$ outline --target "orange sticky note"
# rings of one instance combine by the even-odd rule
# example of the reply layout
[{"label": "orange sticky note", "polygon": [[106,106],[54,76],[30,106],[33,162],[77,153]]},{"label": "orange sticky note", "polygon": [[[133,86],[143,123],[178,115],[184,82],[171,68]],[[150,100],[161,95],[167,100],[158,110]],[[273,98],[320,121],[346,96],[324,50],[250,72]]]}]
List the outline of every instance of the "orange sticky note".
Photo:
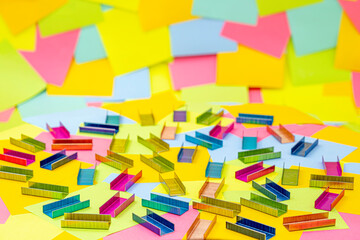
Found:
[{"label": "orange sticky note", "polygon": [[338,40],[336,51],[335,63],[335,67],[348,70],[356,71],[360,71],[360,33],[356,29],[346,14],[343,14],[341,22]]},{"label": "orange sticky note", "polygon": [[0,0],[0,14],[8,26],[8,27],[13,34],[17,34],[21,32],[27,28],[31,26],[67,2],[67,0],[50,0],[52,1],[44,0]]},{"label": "orange sticky note", "polygon": [[220,53],[217,57],[217,85],[230,85],[258,87],[273,88],[279,88],[283,85],[285,74],[285,59],[284,55],[279,59],[246,47],[239,45],[237,52],[227,53]]},{"label": "orange sticky note", "polygon": [[140,0],[139,9],[139,15],[142,27],[145,30],[149,30],[157,28],[162,27],[175,23],[193,19],[198,18],[191,15],[191,11],[192,5],[193,0],[150,0]]}]

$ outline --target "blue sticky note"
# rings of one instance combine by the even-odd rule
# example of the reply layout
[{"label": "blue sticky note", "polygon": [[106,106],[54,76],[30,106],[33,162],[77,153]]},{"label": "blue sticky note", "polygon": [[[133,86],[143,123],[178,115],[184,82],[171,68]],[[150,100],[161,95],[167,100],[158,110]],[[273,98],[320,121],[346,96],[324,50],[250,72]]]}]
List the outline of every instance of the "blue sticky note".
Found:
[{"label": "blue sticky note", "polygon": [[358,174],[360,174],[360,163],[353,163],[349,162],[351,163],[344,163],[344,167],[343,172]]},{"label": "blue sticky note", "polygon": [[300,56],[317,52],[329,49],[336,47],[342,12],[342,9],[337,0],[325,0],[322,2],[287,11],[287,14],[290,27],[295,50],[297,56]]},{"label": "blue sticky note", "polygon": [[[274,147],[274,152],[281,151],[281,158],[277,159],[269,160],[264,161],[264,163],[278,167],[282,168],[284,163],[286,168],[290,168],[290,166],[298,166],[300,162],[300,167],[305,167],[319,169],[324,169],[322,161],[322,156],[325,159],[336,159],[338,155],[340,160],[345,157],[352,152],[358,148],[350,146],[328,141],[323,140],[319,139],[318,145],[305,157],[295,156],[297,155],[291,155],[291,148],[304,136],[295,135],[295,142],[291,143],[282,144],[275,139],[275,138],[271,136],[266,138],[259,142],[259,148]],[[305,142],[313,142],[316,140],[315,138],[305,137]]]},{"label": "blue sticky note", "polygon": [[173,57],[187,56],[198,55],[206,55],[215,54],[219,52],[228,52],[237,51],[237,43],[221,36],[220,35],[224,22],[222,21],[206,19],[200,19],[196,20],[188,21],[181,23],[175,24],[170,26],[171,48]]},{"label": "blue sticky note", "polygon": [[92,98],[86,98],[86,102],[105,102],[122,101],[126,99],[139,99],[148,98],[151,96],[150,81],[150,73],[148,68],[144,68],[139,70],[119,76],[115,77],[112,97]]},{"label": "blue sticky note", "polygon": [[22,117],[23,118],[52,113],[73,110],[87,107],[85,99],[81,97],[70,97],[54,96],[50,96],[45,92],[43,92],[25,102],[19,105],[18,104],[18,109]]},{"label": "blue sticky note", "polygon": [[[63,112],[58,112],[37,116],[23,118],[23,121],[47,130],[46,123],[47,123],[51,126],[58,126],[60,120],[71,134],[76,134],[81,123],[86,122],[105,123],[107,114],[109,111],[105,109],[92,107],[87,107],[85,108]],[[120,116],[120,124],[134,124],[134,121],[123,116]]]},{"label": "blue sticky note", "polygon": [[106,58],[107,56],[101,39],[97,28],[95,25],[93,25],[82,28],[80,32],[74,56],[77,63],[83,63],[101,59]]},{"label": "blue sticky note", "polygon": [[194,0],[193,4],[192,13],[193,15],[207,18],[211,18],[221,20],[225,20],[235,22],[243,23],[251,25],[256,25],[257,21],[258,13],[257,5],[255,0]]}]

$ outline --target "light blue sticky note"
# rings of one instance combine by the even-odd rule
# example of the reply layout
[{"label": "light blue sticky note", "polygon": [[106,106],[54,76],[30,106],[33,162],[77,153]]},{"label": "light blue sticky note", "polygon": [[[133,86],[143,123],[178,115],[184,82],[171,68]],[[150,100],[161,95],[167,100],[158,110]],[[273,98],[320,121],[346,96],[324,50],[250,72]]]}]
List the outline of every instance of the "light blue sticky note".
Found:
[{"label": "light blue sticky note", "polygon": [[287,11],[287,14],[295,50],[297,56],[300,56],[317,52],[329,49],[336,47],[340,23],[342,11],[342,9],[337,0],[326,0],[322,2]]},{"label": "light blue sticky note", "polygon": [[148,98],[151,96],[150,83],[150,73],[148,68],[144,68],[139,70],[119,76],[115,77],[112,97],[94,98],[86,98],[86,102],[105,102],[122,101],[126,99],[139,99]]},{"label": "light blue sticky note", "polygon": [[[107,111],[106,109],[91,107],[87,107],[81,109],[63,112],[59,112],[43,115],[31,117],[23,118],[23,122],[24,121],[33,125],[37,126],[46,130],[46,122],[51,126],[58,126],[60,120],[71,134],[76,134],[80,125],[84,122],[105,123],[106,119]],[[134,121],[123,116],[120,116],[120,124],[134,124]]]},{"label": "light blue sticky note", "polygon": [[[324,169],[322,161],[322,157],[329,160],[334,159],[338,156],[340,160],[345,157],[356,149],[356,147],[350,146],[328,141],[323,140],[319,139],[318,145],[305,157],[295,156],[297,155],[291,155],[291,148],[304,136],[295,135],[295,142],[291,143],[282,144],[278,142],[275,138],[271,136],[266,138],[259,142],[260,147],[257,148],[274,147],[275,152],[281,151],[281,158],[272,160],[268,160],[264,161],[264,163],[278,167],[282,168],[284,163],[286,168],[290,168],[290,166],[298,166],[300,162],[300,167],[305,167],[319,169]],[[313,142],[316,140],[315,138],[305,137],[305,142]]]},{"label": "light blue sticky note", "polygon": [[93,25],[82,28],[80,32],[74,56],[77,63],[83,63],[101,59],[106,58],[107,56],[101,39],[97,28],[95,25]]},{"label": "light blue sticky note", "polygon": [[193,4],[192,13],[193,15],[207,18],[211,18],[221,20],[225,20],[235,22],[243,23],[251,25],[256,25],[257,21],[258,13],[257,5],[255,0],[194,0]]},{"label": "light blue sticky note", "polygon": [[24,118],[52,113],[58,112],[62,112],[72,110],[84,108],[87,106],[84,98],[80,97],[70,97],[54,96],[50,96],[45,92],[43,92],[25,102],[19,105],[18,104],[18,109],[23,119]]},{"label": "light blue sticky note", "polygon": [[220,35],[224,22],[222,21],[206,19],[200,19],[196,20],[188,21],[181,23],[175,24],[170,26],[171,48],[173,57],[187,56],[198,55],[206,55],[215,54],[219,52],[228,52],[237,51],[237,43],[221,36]]},{"label": "light blue sticky note", "polygon": [[343,172],[358,174],[360,174],[360,163],[344,163],[344,167]]}]

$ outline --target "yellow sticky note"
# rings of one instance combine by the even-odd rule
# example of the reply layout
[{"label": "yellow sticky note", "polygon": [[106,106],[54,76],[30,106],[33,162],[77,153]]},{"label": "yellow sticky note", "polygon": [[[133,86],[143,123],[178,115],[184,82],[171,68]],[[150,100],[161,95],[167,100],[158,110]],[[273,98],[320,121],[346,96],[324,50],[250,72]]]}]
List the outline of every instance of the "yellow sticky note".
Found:
[{"label": "yellow sticky note", "polygon": [[352,96],[353,93],[352,88],[352,82],[350,81],[343,81],[345,82],[340,82],[328,83],[323,85],[323,94],[326,96]]},{"label": "yellow sticky note", "polygon": [[170,74],[168,66],[166,63],[162,63],[156,65],[149,68],[150,72],[151,94],[152,93],[153,94],[173,89],[172,86]]},{"label": "yellow sticky note", "polygon": [[137,12],[139,7],[139,1],[141,0],[89,0],[87,1],[95,2],[107,5],[116,7],[117,8],[126,10],[130,11]]},{"label": "yellow sticky note", "polygon": [[117,9],[113,9],[104,13],[105,20],[97,25],[101,36],[110,62],[114,70],[115,75],[119,75],[163,62],[168,61],[171,57],[169,31],[167,27],[160,28],[150,31],[143,31],[140,24],[139,16],[135,13],[128,12]]},{"label": "yellow sticky note", "polygon": [[100,4],[85,1],[81,0],[68,0],[66,4],[47,17],[39,21],[39,28],[42,36],[48,36],[76,29],[94,24],[103,20],[103,17]]},{"label": "yellow sticky note", "polygon": [[111,96],[113,87],[114,75],[112,69],[108,60],[106,58],[101,60],[93,61],[85,63],[79,64],[73,61],[63,85],[60,87],[53,85],[48,85],[47,93],[53,95],[73,95],[96,96]]},{"label": "yellow sticky note", "polygon": [[296,109],[291,107],[275,105],[265,104],[243,104],[245,105],[224,106],[222,107],[230,112],[233,116],[237,117],[239,113],[258,114],[265,115],[270,115],[274,116],[274,120],[273,125],[283,124],[322,124],[322,122]]},{"label": "yellow sticky note", "polygon": [[101,107],[118,113],[140,123],[139,113],[146,114],[152,112],[154,116],[155,122],[157,122],[184,104],[184,102],[178,100],[172,91],[167,91],[155,94],[149,99],[136,100],[132,101],[128,101],[121,103],[117,103],[105,104]]},{"label": "yellow sticky note", "polygon": [[193,19],[198,18],[191,15],[191,12],[193,0],[150,0],[140,0],[139,9],[139,13],[141,24],[144,30],[149,30],[157,28],[162,27],[175,23]]},{"label": "yellow sticky note", "polygon": [[51,240],[80,240],[80,239],[65,231],[61,233]]},{"label": "yellow sticky note", "polygon": [[227,53],[219,53],[217,59],[217,85],[226,85],[249,86],[253,87],[276,88],[282,87],[285,75],[285,58],[284,56],[280,59],[268,55],[246,47],[239,45],[237,52]]},{"label": "yellow sticky note", "polygon": [[52,1],[44,0],[33,0],[29,1],[19,0],[13,0],[9,1],[5,0],[1,0],[0,3],[0,14],[3,18],[10,30],[13,34],[17,34],[23,31],[27,28],[33,25],[41,19],[48,15],[55,10],[65,4],[68,0],[50,0]]},{"label": "yellow sticky note", "polygon": [[360,137],[360,133],[355,132],[351,130],[344,128],[340,128],[331,126],[327,126],[327,127],[319,131],[312,136],[312,137],[334,142],[347,145],[360,147],[360,143],[359,141]]},{"label": "yellow sticky note", "polygon": [[34,51],[35,50],[36,30],[35,25],[32,25],[22,32],[16,35],[12,33],[11,32],[8,28],[6,24],[3,20],[1,16],[0,17],[0,42],[4,39],[6,39],[18,50],[30,51]]},{"label": "yellow sticky note", "polygon": [[28,239],[47,240],[52,239],[62,232],[63,230],[57,227],[51,223],[38,217],[30,213],[25,214],[17,215],[11,215],[5,224],[0,224],[0,239],[4,240],[17,239]]},{"label": "yellow sticky note", "polygon": [[305,6],[311,4],[322,2],[324,0],[290,0],[292,1],[284,0],[274,0],[270,1],[266,0],[257,0],[257,4],[259,9],[259,15],[261,16],[273,14],[282,12],[299,7]]},{"label": "yellow sticky note", "polygon": [[335,65],[337,68],[355,71],[360,71],[360,33],[356,29],[347,15],[343,14],[342,18],[338,37],[338,41],[336,50]]}]

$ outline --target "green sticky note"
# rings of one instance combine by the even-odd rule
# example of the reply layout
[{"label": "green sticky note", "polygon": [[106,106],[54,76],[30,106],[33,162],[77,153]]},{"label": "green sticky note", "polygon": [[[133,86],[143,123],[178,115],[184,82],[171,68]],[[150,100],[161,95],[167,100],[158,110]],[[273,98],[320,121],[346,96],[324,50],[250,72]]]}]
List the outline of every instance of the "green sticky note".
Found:
[{"label": "green sticky note", "polygon": [[351,75],[350,71],[341,70],[335,68],[334,64],[335,54],[335,49],[327,50],[304,56],[297,57],[294,50],[293,44],[290,41],[288,49],[288,61],[290,73],[291,80],[294,85],[298,85],[315,84],[325,83],[349,80],[351,79]]},{"label": "green sticky note", "polygon": [[100,4],[79,0],[69,0],[68,3],[63,6],[45,18],[39,21],[39,25],[40,31],[42,36],[47,36],[56,34],[76,29],[97,23],[103,20],[103,17]]},{"label": "green sticky note", "polygon": [[271,0],[273,1],[265,0],[256,0],[257,2],[258,7],[259,11],[259,15],[262,16],[273,14],[286,11],[290,9],[293,9],[299,7],[305,6],[311,4],[322,2],[324,0]]},{"label": "green sticky note", "polygon": [[32,97],[36,95],[45,89],[46,85],[44,81],[41,78],[35,71],[18,52],[14,49],[12,45],[6,41],[0,42],[0,93],[2,101],[0,101],[0,111],[5,110],[27,100]]},{"label": "green sticky note", "polygon": [[248,103],[248,94],[247,87],[220,86],[213,84],[205,85],[196,87],[186,88],[182,89],[181,94],[181,100],[188,102],[202,102],[223,103],[233,102],[240,103]]}]

